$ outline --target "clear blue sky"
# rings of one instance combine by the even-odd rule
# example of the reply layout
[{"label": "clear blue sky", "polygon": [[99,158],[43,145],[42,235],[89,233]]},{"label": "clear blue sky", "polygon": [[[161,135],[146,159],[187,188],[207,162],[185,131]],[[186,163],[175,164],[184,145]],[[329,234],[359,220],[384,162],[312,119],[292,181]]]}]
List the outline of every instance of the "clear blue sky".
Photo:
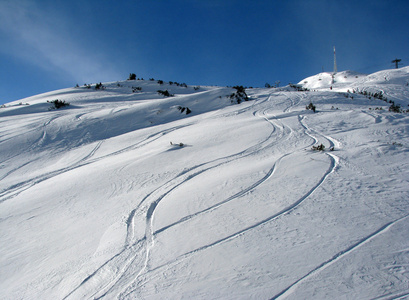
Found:
[{"label": "clear blue sky", "polygon": [[287,0],[275,1],[245,0],[122,0],[118,1],[96,0],[0,0],[0,104],[52,90],[90,83],[125,80],[131,72],[140,77],[182,82],[193,85],[217,85],[222,86],[239,85],[259,87],[280,80],[282,86],[291,82],[298,82],[308,76],[333,69],[333,45],[337,50],[338,71],[347,69],[367,73],[394,67],[390,60],[402,58],[401,66],[409,66],[409,1],[385,0],[364,1],[358,0]]}]

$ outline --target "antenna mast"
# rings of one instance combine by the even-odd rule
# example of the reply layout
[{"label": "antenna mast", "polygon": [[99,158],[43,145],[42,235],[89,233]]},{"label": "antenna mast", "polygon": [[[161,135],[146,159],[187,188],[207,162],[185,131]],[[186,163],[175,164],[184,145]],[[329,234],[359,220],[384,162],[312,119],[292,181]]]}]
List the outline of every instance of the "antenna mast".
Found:
[{"label": "antenna mast", "polygon": [[336,58],[336,51],[335,46],[333,47],[334,51],[334,74],[337,73],[337,69]]}]

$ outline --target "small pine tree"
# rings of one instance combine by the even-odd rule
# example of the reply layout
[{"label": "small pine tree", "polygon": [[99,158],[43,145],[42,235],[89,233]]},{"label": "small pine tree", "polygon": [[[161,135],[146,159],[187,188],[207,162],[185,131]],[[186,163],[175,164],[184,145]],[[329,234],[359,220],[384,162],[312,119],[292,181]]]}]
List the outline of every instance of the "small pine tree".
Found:
[{"label": "small pine tree", "polygon": [[57,99],[52,101],[46,101],[48,102],[53,104],[53,106],[49,109],[57,109],[71,105],[68,103],[64,101],[66,100],[62,101]]},{"label": "small pine tree", "polygon": [[169,93],[169,92],[168,90],[162,91],[164,90],[158,90],[157,92],[162,95],[166,97],[173,97],[174,95]]},{"label": "small pine tree", "polygon": [[397,113],[403,112],[401,110],[401,108],[399,104],[397,105],[395,105],[395,103],[392,103],[390,107],[389,106],[389,111]]},{"label": "small pine tree", "polygon": [[130,73],[129,76],[128,80],[136,80],[136,74],[132,73]]},{"label": "small pine tree", "polygon": [[246,87],[240,86],[235,86],[232,88],[236,89],[236,92],[231,94],[230,96],[229,96],[233,104],[235,100],[239,105],[244,99],[244,101],[248,101],[249,99],[246,93],[245,88]]},{"label": "small pine tree", "polygon": [[100,89],[104,89],[106,88],[102,85],[101,81],[98,85],[98,82],[95,87],[95,89],[99,90]]},{"label": "small pine tree", "polygon": [[312,103],[311,101],[307,107],[306,105],[306,109],[308,110],[312,110],[315,114],[316,110],[315,104],[314,106]]},{"label": "small pine tree", "polygon": [[192,111],[187,107],[177,106],[179,107],[177,107],[180,112],[183,113],[185,112],[186,114],[187,115],[191,113]]},{"label": "small pine tree", "polygon": [[[312,146],[312,150],[320,151],[324,151],[325,150],[325,146],[322,144],[316,146]],[[333,151],[333,150],[334,149],[330,150]]]}]

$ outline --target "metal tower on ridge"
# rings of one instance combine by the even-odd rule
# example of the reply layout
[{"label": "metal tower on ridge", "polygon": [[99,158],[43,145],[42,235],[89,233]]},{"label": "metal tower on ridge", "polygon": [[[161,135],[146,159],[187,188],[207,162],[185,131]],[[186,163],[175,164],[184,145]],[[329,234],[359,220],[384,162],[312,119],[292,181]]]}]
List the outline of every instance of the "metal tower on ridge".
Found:
[{"label": "metal tower on ridge", "polygon": [[391,62],[394,63],[395,63],[396,69],[398,69],[398,63],[401,62],[401,59],[397,59],[397,58]]},{"label": "metal tower on ridge", "polygon": [[333,47],[334,51],[334,74],[337,73],[337,69],[336,58],[336,51],[335,46]]}]

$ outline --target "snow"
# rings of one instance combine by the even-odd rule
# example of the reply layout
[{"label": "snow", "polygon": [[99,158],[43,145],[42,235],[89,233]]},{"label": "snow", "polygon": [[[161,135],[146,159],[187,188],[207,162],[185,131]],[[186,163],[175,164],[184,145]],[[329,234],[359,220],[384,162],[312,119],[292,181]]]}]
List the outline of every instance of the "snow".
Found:
[{"label": "snow", "polygon": [[[409,103],[409,67],[366,75],[346,71],[335,74],[323,73],[304,79],[298,84],[310,90],[300,92],[290,87],[246,89],[251,100],[233,105],[228,97],[235,89],[218,87],[185,87],[145,80],[104,83],[105,89],[71,88],[38,95],[7,104],[0,112],[0,299],[301,299],[385,299],[409,297],[409,138],[409,117],[407,113],[388,112],[389,103],[357,93],[353,95],[352,90],[380,92],[406,109]],[[69,102],[69,107],[51,110],[48,102],[57,99]],[[169,91],[175,97],[163,97],[156,92],[160,89]],[[326,151],[313,151],[310,147],[323,143]],[[305,109],[311,101],[318,108],[316,113]],[[179,107],[189,107],[191,114],[181,113]],[[141,87],[142,91],[132,92],[133,87]]]}]

